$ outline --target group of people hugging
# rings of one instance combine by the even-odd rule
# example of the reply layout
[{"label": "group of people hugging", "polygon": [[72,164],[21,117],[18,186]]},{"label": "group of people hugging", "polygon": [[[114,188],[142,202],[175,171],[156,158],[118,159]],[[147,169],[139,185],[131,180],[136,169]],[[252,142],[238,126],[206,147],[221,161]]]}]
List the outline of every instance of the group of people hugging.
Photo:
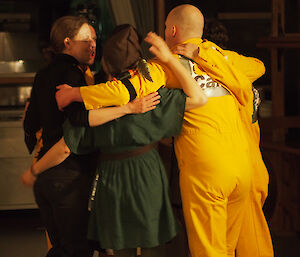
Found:
[{"label": "group of people hugging", "polygon": [[[255,115],[258,99],[252,83],[265,73],[264,63],[255,58],[242,56],[235,52],[224,49],[203,36],[204,18],[200,10],[192,5],[184,4],[176,7],[168,14],[165,24],[165,40],[150,31],[145,39],[154,58],[147,60],[143,59],[139,34],[133,26],[127,24],[117,25],[103,46],[101,65],[105,73],[100,82],[95,80],[90,68],[95,58],[97,37],[94,29],[85,18],[76,16],[63,16],[55,21],[50,32],[51,45],[56,55],[51,63],[36,74],[29,105],[24,118],[25,141],[31,154],[39,144],[36,161],[22,175],[22,183],[32,187],[50,242],[47,257],[91,257],[96,249],[100,256],[127,256],[168,257],[167,244],[172,241],[183,227],[186,231],[190,256],[195,257],[270,257],[274,255],[270,234],[262,209],[267,194],[268,174],[259,149],[259,127]],[[184,219],[183,224],[173,212],[165,167],[157,150],[157,143],[163,138],[174,138],[174,146],[179,172],[179,183]],[[41,133],[41,140],[37,141],[37,133]]]}]

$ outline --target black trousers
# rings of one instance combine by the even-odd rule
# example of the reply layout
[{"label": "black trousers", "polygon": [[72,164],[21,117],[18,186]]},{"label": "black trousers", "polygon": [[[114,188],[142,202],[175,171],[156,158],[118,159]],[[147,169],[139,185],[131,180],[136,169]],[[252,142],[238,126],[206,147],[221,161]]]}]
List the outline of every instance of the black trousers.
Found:
[{"label": "black trousers", "polygon": [[89,257],[93,255],[92,248],[87,239],[88,209],[88,201],[91,188],[91,182],[93,178],[93,172],[87,169],[87,164],[82,164],[70,157],[59,165],[46,171],[37,177],[34,187],[34,193],[36,201],[39,207],[42,219],[48,232],[51,243],[53,248],[49,250],[47,257]]}]

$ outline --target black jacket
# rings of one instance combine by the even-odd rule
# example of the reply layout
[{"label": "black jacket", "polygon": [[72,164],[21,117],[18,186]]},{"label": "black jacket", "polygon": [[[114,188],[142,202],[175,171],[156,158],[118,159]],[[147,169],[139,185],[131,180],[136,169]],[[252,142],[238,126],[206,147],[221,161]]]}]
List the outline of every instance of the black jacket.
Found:
[{"label": "black jacket", "polygon": [[30,153],[32,152],[36,143],[36,138],[35,133],[42,128],[42,134],[43,146],[37,158],[41,158],[63,135],[63,131],[62,126],[66,118],[68,117],[73,125],[88,126],[88,111],[85,110],[83,103],[73,103],[64,110],[64,112],[59,111],[57,105],[55,97],[56,87],[61,84],[67,84],[71,86],[85,86],[86,84],[85,78],[83,72],[78,67],[78,61],[72,56],[65,54],[58,54],[50,65],[38,72],[35,78],[31,94],[30,103],[26,112],[24,122],[23,124],[25,133],[25,142]]}]

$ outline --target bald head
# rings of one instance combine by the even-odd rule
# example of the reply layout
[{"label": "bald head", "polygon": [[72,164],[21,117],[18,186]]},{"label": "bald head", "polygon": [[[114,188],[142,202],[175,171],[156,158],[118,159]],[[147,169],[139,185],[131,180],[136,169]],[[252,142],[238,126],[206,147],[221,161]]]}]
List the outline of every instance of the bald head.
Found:
[{"label": "bald head", "polygon": [[188,39],[193,38],[201,38],[203,33],[204,19],[203,15],[199,9],[191,5],[185,4],[176,7],[169,13],[166,20],[166,24],[165,37],[167,44],[171,47]]}]

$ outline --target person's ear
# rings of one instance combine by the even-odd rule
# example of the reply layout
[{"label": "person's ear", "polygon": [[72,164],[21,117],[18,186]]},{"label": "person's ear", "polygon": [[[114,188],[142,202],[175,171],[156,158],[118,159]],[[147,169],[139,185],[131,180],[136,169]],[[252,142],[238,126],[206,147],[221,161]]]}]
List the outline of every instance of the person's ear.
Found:
[{"label": "person's ear", "polygon": [[176,35],[177,30],[175,25],[173,25],[172,28],[172,37],[174,38]]},{"label": "person's ear", "polygon": [[64,40],[64,44],[66,49],[68,49],[70,46],[70,38],[68,37],[67,36]]}]

